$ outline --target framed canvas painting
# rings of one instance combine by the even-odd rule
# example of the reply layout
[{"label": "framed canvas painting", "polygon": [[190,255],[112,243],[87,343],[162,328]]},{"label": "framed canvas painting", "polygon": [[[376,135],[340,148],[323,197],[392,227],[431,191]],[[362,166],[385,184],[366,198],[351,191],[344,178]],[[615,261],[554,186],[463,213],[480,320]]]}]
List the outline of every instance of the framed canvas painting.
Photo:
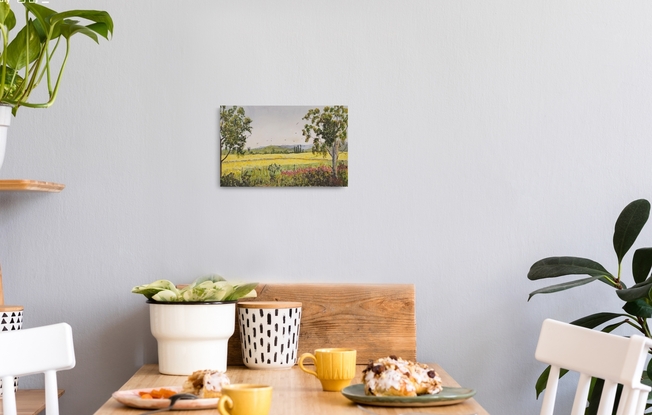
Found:
[{"label": "framed canvas painting", "polygon": [[348,106],[221,106],[219,124],[220,154],[220,187],[348,187]]}]

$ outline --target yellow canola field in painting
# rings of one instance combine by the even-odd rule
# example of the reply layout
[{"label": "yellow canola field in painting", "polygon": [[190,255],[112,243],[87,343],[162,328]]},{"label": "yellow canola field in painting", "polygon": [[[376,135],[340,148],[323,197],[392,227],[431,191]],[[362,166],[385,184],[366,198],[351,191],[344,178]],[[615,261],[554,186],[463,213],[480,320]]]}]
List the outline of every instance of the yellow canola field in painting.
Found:
[{"label": "yellow canola field in painting", "polygon": [[[226,175],[232,172],[240,172],[243,170],[255,168],[265,168],[270,165],[275,164],[280,165],[282,170],[292,170],[303,167],[324,165],[331,166],[331,160],[330,156],[324,156],[307,152],[304,153],[276,154],[246,154],[242,156],[229,155],[222,163],[222,167],[221,175]],[[341,152],[338,157],[338,163],[343,161],[348,163],[348,152]]]}]

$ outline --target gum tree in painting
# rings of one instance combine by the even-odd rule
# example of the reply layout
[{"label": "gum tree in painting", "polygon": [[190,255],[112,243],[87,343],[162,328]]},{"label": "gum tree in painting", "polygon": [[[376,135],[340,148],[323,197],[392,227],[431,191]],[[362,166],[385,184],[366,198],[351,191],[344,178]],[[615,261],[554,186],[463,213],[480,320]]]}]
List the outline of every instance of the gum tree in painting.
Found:
[{"label": "gum tree in painting", "polygon": [[348,120],[348,108],[345,106],[325,106],[321,112],[319,108],[310,109],[302,119],[309,122],[303,128],[302,133],[305,138],[305,142],[309,142],[312,138],[313,145],[312,152],[316,154],[330,155],[332,161],[331,166],[333,178],[337,176],[337,163],[340,150],[344,148],[347,140]]},{"label": "gum tree in painting", "polygon": [[251,135],[252,129],[252,120],[246,116],[244,108],[235,106],[228,108],[225,106],[220,106],[220,133],[221,163],[232,153],[243,155],[245,152],[245,146],[247,138]]}]

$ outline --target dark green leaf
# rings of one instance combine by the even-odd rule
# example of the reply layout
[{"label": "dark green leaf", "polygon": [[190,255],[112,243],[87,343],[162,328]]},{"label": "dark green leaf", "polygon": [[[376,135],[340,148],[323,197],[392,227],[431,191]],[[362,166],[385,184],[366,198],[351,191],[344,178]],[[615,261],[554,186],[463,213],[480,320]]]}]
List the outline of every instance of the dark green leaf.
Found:
[{"label": "dark green leaf", "polygon": [[32,22],[30,21],[26,26],[21,29],[11,43],[7,46],[7,65],[17,70],[18,70],[26,66],[26,45],[28,42],[28,31],[29,33],[29,63],[33,62],[39,56],[40,48],[40,41]]},{"label": "dark green leaf", "polygon": [[648,386],[652,386],[652,379],[650,375],[651,373],[652,375],[652,361],[651,359],[648,363],[647,368],[642,373],[642,377],[641,382],[646,385]]},{"label": "dark green leaf", "polygon": [[[541,374],[537,380],[535,387],[536,393],[536,398],[538,399],[540,394],[546,389],[548,379],[551,367],[547,365],[547,367]],[[560,373],[559,378],[563,377],[569,371],[565,369],[560,369]]]},{"label": "dark green leaf", "polygon": [[588,402],[588,406],[586,410],[585,415],[597,415],[597,413],[604,384],[604,380],[600,379],[592,378],[592,386],[589,391]]},{"label": "dark green leaf", "polygon": [[584,285],[603,277],[601,276],[594,277],[590,277],[578,280],[571,281],[542,288],[534,291],[529,294],[528,301],[536,294],[541,294],[552,293],[561,291]]},{"label": "dark green leaf", "polygon": [[[600,403],[602,392],[604,385],[604,380],[602,379],[592,378],[591,386],[589,392],[589,404],[586,410],[585,415],[597,415]],[[622,393],[622,384],[617,385],[616,393],[614,397],[614,404],[612,412],[611,410],[612,415],[616,415],[616,413]]]},{"label": "dark green leaf", "polygon": [[632,315],[639,317],[648,318],[652,318],[652,308],[645,300],[641,299],[636,300],[627,302],[623,307],[623,310]]},{"label": "dark green leaf", "polygon": [[598,326],[616,318],[621,317],[627,317],[627,314],[612,313],[602,312],[583,317],[569,323],[571,324],[592,329]]},{"label": "dark green leaf", "polygon": [[627,319],[620,322],[604,327],[601,331],[606,333],[610,333],[611,332],[622,325],[626,323],[627,323],[628,319]]},{"label": "dark green leaf", "polygon": [[632,265],[632,271],[635,282],[638,283],[645,281],[648,277],[652,268],[652,248],[640,248],[635,251],[633,258]]},{"label": "dark green leaf", "polygon": [[619,298],[624,301],[632,301],[644,298],[648,298],[650,294],[650,290],[652,287],[652,279],[645,281],[641,283],[636,284],[630,288],[615,291]]},{"label": "dark green leaf", "polygon": [[592,276],[608,276],[613,277],[603,266],[596,262],[588,259],[576,257],[549,257],[536,262],[531,267],[527,277],[531,280],[535,280],[547,278],[551,278],[568,275],[580,275],[584,274]]},{"label": "dark green leaf", "polygon": [[624,256],[634,243],[640,232],[649,218],[650,210],[650,203],[644,199],[640,199],[632,202],[624,208],[616,221],[613,238],[613,245],[618,258],[618,262],[621,263]]}]

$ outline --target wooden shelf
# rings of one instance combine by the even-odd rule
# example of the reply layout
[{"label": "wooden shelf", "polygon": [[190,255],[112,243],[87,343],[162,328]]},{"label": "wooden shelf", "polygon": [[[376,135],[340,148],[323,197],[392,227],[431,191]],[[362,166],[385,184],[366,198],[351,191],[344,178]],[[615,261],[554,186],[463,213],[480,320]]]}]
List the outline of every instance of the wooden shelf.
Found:
[{"label": "wooden shelf", "polygon": [[34,180],[13,179],[11,180],[0,180],[0,191],[29,191],[52,192],[59,192],[64,189],[65,185],[51,182],[38,181]]}]

